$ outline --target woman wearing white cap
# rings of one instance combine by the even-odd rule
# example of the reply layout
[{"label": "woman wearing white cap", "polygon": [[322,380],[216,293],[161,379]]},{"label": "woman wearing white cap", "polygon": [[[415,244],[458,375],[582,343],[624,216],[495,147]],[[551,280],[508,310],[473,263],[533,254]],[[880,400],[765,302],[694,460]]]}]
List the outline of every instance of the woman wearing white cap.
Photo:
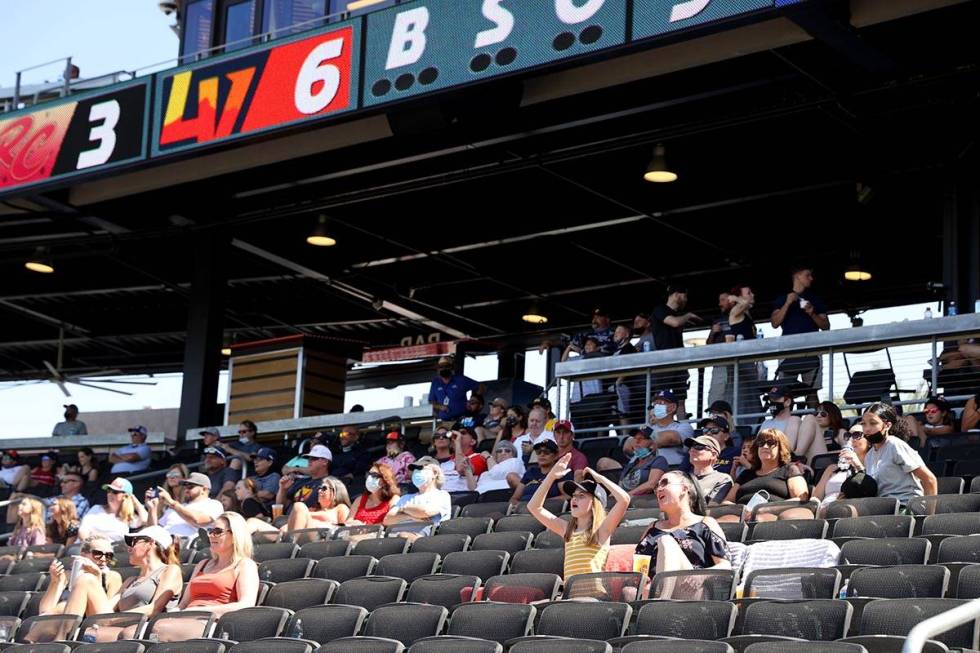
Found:
[{"label": "woman wearing white cap", "polygon": [[[130,562],[140,568],[140,574],[127,579],[122,585],[118,593],[109,597],[94,569],[88,566],[84,567],[86,572],[77,577],[64,605],[63,613],[84,616],[116,612],[139,613],[151,618],[164,611],[170,601],[180,595],[183,584],[178,552],[179,544],[166,530],[158,526],[150,526],[136,533],[124,536],[130,551]],[[97,641],[115,641],[123,629],[106,625],[99,628],[96,633],[82,633],[83,638],[94,635]],[[123,637],[132,637],[131,632]]]},{"label": "woman wearing white cap", "polygon": [[130,481],[120,477],[114,479],[111,484],[103,485],[102,489],[107,491],[107,504],[94,506],[85,515],[79,527],[79,536],[84,539],[97,534],[106,535],[113,543],[120,542],[131,529],[139,528],[147,521],[148,515],[146,510],[133,494],[133,487]]}]

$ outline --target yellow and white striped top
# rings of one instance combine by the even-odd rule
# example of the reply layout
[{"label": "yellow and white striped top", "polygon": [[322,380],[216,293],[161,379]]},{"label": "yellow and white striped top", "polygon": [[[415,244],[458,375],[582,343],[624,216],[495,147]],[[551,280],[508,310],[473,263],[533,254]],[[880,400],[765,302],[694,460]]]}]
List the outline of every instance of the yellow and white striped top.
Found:
[{"label": "yellow and white striped top", "polygon": [[590,533],[584,531],[574,533],[565,545],[564,572],[565,580],[574,574],[593,573],[603,571],[608,551],[608,546],[592,545],[588,544]]}]

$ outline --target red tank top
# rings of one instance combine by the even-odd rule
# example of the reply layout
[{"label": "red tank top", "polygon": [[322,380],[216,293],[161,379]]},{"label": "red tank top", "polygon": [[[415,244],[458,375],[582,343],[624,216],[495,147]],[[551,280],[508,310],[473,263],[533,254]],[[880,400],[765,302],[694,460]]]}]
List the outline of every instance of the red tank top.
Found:
[{"label": "red tank top", "polygon": [[365,524],[378,524],[382,523],[389,510],[389,502],[383,502],[373,508],[367,508],[366,505],[369,497],[369,493],[364,493],[361,498],[358,504],[357,511],[352,519],[363,522]]}]

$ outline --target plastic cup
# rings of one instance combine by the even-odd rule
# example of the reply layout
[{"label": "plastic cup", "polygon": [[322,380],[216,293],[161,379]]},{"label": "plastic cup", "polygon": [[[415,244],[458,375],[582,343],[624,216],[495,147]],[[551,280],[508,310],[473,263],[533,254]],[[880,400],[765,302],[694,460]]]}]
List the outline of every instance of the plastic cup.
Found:
[{"label": "plastic cup", "polygon": [[633,559],[633,568],[634,572],[642,573],[645,575],[649,575],[649,571],[652,558],[650,555],[640,554],[634,554]]},{"label": "plastic cup", "polygon": [[284,509],[284,504],[272,504],[271,508],[272,510],[272,514],[273,520],[277,519],[283,515]]}]

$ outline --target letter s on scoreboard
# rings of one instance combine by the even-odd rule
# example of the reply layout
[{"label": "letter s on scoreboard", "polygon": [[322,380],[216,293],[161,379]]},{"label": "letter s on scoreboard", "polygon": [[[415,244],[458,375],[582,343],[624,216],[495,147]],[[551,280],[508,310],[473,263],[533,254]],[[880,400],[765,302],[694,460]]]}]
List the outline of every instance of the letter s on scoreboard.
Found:
[{"label": "letter s on scoreboard", "polygon": [[159,85],[160,104],[156,113],[154,150],[163,153],[224,140],[304,121],[322,118],[355,109],[359,55],[359,22],[351,22],[305,37],[269,47],[245,50],[238,56],[210,63],[206,61],[183,68],[161,78]]}]

